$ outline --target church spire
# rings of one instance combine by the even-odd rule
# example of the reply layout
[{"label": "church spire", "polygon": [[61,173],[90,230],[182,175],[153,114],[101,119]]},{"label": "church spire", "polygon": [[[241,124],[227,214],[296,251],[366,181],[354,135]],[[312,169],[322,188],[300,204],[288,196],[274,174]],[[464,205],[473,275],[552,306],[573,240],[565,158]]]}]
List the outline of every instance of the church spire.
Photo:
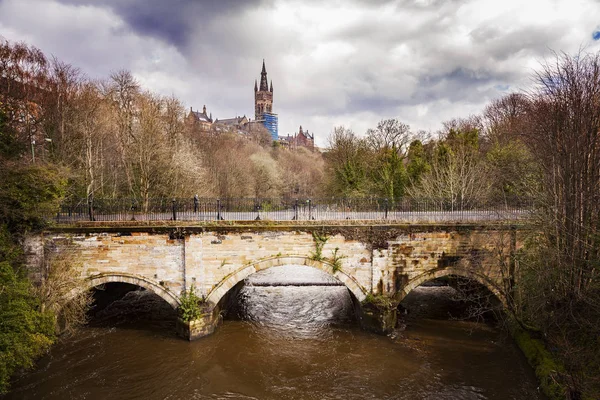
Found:
[{"label": "church spire", "polygon": [[267,75],[264,59],[263,58],[263,63],[262,67],[261,76],[260,91],[267,91],[269,90],[268,86]]},{"label": "church spire", "polygon": [[[254,103],[255,107],[255,119],[258,120],[263,118],[264,114],[273,114],[273,85],[271,80],[269,89],[269,82],[267,78],[267,74],[265,60],[263,59],[260,82],[255,81]],[[274,135],[276,135],[276,127],[274,131],[270,132]]]}]

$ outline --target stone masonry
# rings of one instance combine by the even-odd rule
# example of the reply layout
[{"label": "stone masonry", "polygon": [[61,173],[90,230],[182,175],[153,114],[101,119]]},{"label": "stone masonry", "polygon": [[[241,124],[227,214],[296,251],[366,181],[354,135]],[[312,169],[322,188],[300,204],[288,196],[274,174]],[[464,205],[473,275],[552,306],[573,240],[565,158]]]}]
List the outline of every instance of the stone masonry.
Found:
[{"label": "stone masonry", "polygon": [[[314,267],[332,275],[346,285],[359,305],[369,294],[386,296],[397,303],[413,289],[428,280],[450,275],[464,276],[483,284],[502,301],[505,280],[510,278],[510,254],[521,244],[521,232],[510,226],[436,225],[317,226],[313,225],[284,226],[280,225],[266,226],[247,226],[164,227],[100,227],[58,228],[27,238],[26,247],[31,275],[35,279],[43,279],[46,260],[52,252],[71,252],[83,265],[79,275],[89,288],[108,282],[123,282],[135,284],[152,291],[176,308],[183,290],[194,286],[211,316],[221,300],[238,283],[253,273],[273,266],[289,264]],[[319,258],[315,237],[326,238]]]}]

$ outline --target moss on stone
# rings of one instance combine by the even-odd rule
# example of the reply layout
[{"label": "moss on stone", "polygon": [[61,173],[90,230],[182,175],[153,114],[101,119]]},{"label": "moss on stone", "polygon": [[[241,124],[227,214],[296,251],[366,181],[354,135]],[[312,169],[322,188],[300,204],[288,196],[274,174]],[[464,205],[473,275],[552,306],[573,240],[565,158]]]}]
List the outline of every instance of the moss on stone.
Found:
[{"label": "moss on stone", "polygon": [[537,378],[540,383],[540,387],[544,394],[551,400],[564,400],[567,393],[566,386],[561,381],[561,377],[565,375],[564,366],[558,361],[554,357],[551,352],[547,350],[542,340],[532,337],[529,332],[520,327],[516,322],[509,324],[511,332],[517,344],[526,357],[529,363],[534,369]]},{"label": "moss on stone", "polygon": [[380,294],[376,295],[372,293],[368,293],[365,298],[361,303],[362,307],[369,306],[374,306],[381,309],[391,309],[395,308],[392,299],[386,296]]}]

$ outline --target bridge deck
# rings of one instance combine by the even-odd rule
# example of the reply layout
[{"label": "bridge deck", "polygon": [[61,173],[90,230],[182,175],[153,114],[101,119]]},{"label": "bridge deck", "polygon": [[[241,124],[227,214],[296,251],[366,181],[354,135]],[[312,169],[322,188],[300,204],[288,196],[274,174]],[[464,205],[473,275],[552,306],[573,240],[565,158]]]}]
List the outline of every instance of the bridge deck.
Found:
[{"label": "bridge deck", "polygon": [[129,223],[137,225],[142,224],[146,225],[150,224],[177,223],[203,224],[212,223],[269,222],[308,223],[339,222],[354,223],[359,222],[372,224],[407,223],[411,224],[426,223],[480,223],[522,221],[531,218],[531,212],[526,210],[510,211],[499,211],[463,211],[415,212],[364,212],[325,212],[312,215],[296,215],[284,211],[253,213],[229,213],[225,212],[218,216],[214,213],[188,213],[179,215],[174,219],[172,214],[133,214],[126,218],[121,214],[94,214],[91,221],[89,216],[85,214],[59,215],[52,219],[53,223],[60,225],[76,225],[93,222],[98,223]]},{"label": "bridge deck", "polygon": [[508,220],[465,222],[417,222],[372,220],[358,221],[354,220],[324,221],[268,221],[263,220],[259,221],[118,221],[82,221],[66,224],[53,224],[44,229],[48,232],[83,233],[114,233],[127,234],[139,232],[154,233],[171,233],[179,231],[182,235],[208,232],[223,233],[242,232],[284,232],[288,231],[317,232],[327,231],[329,233],[370,230],[379,232],[448,231],[446,230],[459,231],[484,230],[490,231],[515,229],[526,230],[528,225],[526,220]]}]

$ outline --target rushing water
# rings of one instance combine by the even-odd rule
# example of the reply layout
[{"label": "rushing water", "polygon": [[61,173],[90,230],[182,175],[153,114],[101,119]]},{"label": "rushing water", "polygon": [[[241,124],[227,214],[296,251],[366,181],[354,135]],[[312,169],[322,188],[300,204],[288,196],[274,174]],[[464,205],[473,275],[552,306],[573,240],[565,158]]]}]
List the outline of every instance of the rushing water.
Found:
[{"label": "rushing water", "polygon": [[[242,319],[226,319],[213,335],[191,343],[174,337],[172,321],[133,320],[122,314],[124,303],[142,304],[141,313],[160,314],[157,307],[149,308],[147,299],[155,296],[140,292],[130,293],[112,309],[112,318],[83,329],[77,336],[55,346],[49,355],[41,360],[37,369],[16,379],[8,399],[430,399],[540,399],[531,370],[511,341],[502,333],[484,324],[444,319],[428,319],[421,306],[418,316],[394,339],[361,331],[353,320],[353,306],[347,290],[344,286],[268,286],[290,284],[288,267],[279,267],[253,275],[239,293],[237,308],[229,316],[240,315]],[[412,301],[418,305],[430,298],[436,303],[443,288],[421,288]],[[304,284],[314,282],[324,284],[336,282],[322,279],[319,271],[304,269],[300,280]]]}]

